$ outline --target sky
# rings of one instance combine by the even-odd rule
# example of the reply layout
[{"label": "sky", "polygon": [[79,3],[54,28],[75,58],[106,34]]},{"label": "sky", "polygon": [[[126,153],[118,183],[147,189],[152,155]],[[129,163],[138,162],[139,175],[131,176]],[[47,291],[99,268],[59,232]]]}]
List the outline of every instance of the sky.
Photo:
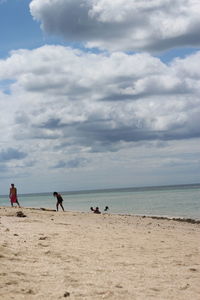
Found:
[{"label": "sky", "polygon": [[200,66],[200,2],[196,0],[34,0],[0,0],[0,194],[7,194],[11,183],[15,183],[20,193],[29,193],[131,187],[198,183],[200,174]]}]

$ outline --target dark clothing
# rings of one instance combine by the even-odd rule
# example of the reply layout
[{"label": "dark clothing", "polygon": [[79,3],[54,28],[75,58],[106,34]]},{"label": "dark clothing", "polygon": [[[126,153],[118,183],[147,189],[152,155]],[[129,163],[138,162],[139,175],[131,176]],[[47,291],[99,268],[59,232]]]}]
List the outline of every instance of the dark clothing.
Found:
[{"label": "dark clothing", "polygon": [[57,200],[59,204],[62,204],[63,200],[62,196],[59,194],[57,195],[56,196]]}]

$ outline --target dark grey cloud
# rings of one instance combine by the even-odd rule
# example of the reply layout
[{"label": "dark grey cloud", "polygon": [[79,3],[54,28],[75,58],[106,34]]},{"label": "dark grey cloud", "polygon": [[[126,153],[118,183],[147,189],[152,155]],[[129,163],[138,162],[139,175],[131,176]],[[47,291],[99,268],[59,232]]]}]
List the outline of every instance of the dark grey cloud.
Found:
[{"label": "dark grey cloud", "polygon": [[85,158],[79,157],[69,160],[65,161],[62,160],[60,161],[55,165],[52,167],[56,169],[63,168],[75,169],[77,168],[82,167],[88,164],[89,160]]},{"label": "dark grey cloud", "polygon": [[46,122],[41,125],[42,129],[43,128],[53,129],[63,127],[63,125],[60,125],[60,121],[57,117],[57,119],[54,118],[50,118],[50,119],[46,121]]},{"label": "dark grey cloud", "polygon": [[26,153],[18,150],[19,149],[11,148],[6,148],[8,149],[4,149],[0,150],[0,162],[7,162],[13,160],[20,160],[24,159],[27,155]]},{"label": "dark grey cloud", "polygon": [[[196,120],[196,124],[195,128],[190,128],[189,121],[178,124],[179,123],[175,123],[168,128],[164,130],[160,130],[152,129],[152,127],[149,127],[148,122],[144,119],[140,119],[138,123],[135,119],[135,125],[127,126],[118,123],[115,119],[116,127],[112,129],[112,124],[114,120],[103,120],[95,121],[87,121],[71,125],[67,125],[59,128],[61,130],[63,139],[69,139],[70,142],[66,143],[58,142],[55,147],[58,149],[67,149],[73,145],[85,147],[89,148],[88,152],[98,153],[109,152],[115,152],[119,150],[122,146],[121,145],[122,142],[129,143],[136,142],[134,143],[142,142],[159,141],[158,148],[163,142],[175,140],[186,140],[200,137],[200,121]],[[51,127],[51,131],[57,130],[57,125],[55,128]],[[68,164],[61,162],[60,167]]]},{"label": "dark grey cloud", "polygon": [[77,126],[75,135],[76,137],[80,136],[79,142],[83,142],[82,136],[86,144],[91,146],[97,142],[101,145],[101,144],[105,146],[108,150],[110,145],[121,142],[121,141],[128,142],[148,141],[155,140],[159,140],[163,141],[172,140],[182,139],[195,138],[200,137],[200,132],[199,127],[195,130],[191,130],[188,128],[188,124],[181,124],[179,125],[175,124],[170,128],[166,130],[153,130],[148,127],[143,119],[144,128],[138,128],[135,126],[118,126],[118,128],[112,128],[108,126],[106,128],[104,123],[100,124],[91,123],[85,124],[80,124],[80,126]]}]

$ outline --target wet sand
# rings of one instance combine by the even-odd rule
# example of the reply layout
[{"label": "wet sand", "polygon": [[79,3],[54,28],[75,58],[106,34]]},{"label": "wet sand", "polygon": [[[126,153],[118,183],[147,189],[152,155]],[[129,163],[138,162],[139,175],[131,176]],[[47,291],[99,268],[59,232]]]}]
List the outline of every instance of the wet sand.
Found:
[{"label": "wet sand", "polygon": [[163,300],[168,299],[173,300],[200,299],[200,224],[191,222],[180,222],[163,218],[157,218],[104,214],[98,215],[91,213],[67,212],[58,212],[35,209],[21,209],[0,207],[0,299],[27,299],[84,299],[141,300],[156,299]]}]

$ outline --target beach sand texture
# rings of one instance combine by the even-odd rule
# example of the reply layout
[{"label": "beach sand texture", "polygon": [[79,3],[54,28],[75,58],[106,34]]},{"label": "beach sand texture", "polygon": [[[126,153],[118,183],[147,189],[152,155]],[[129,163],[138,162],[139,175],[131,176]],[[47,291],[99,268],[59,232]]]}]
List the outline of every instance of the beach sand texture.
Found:
[{"label": "beach sand texture", "polygon": [[[104,214],[98,215],[91,213],[42,211],[38,209],[23,209],[0,207],[0,299],[27,299],[94,299],[111,299],[115,300],[122,299],[161,299],[179,300],[189,299],[200,300],[200,224],[192,224],[185,222],[179,222],[171,220],[146,218],[134,216]],[[17,211],[22,211],[27,217],[17,217]]]}]

